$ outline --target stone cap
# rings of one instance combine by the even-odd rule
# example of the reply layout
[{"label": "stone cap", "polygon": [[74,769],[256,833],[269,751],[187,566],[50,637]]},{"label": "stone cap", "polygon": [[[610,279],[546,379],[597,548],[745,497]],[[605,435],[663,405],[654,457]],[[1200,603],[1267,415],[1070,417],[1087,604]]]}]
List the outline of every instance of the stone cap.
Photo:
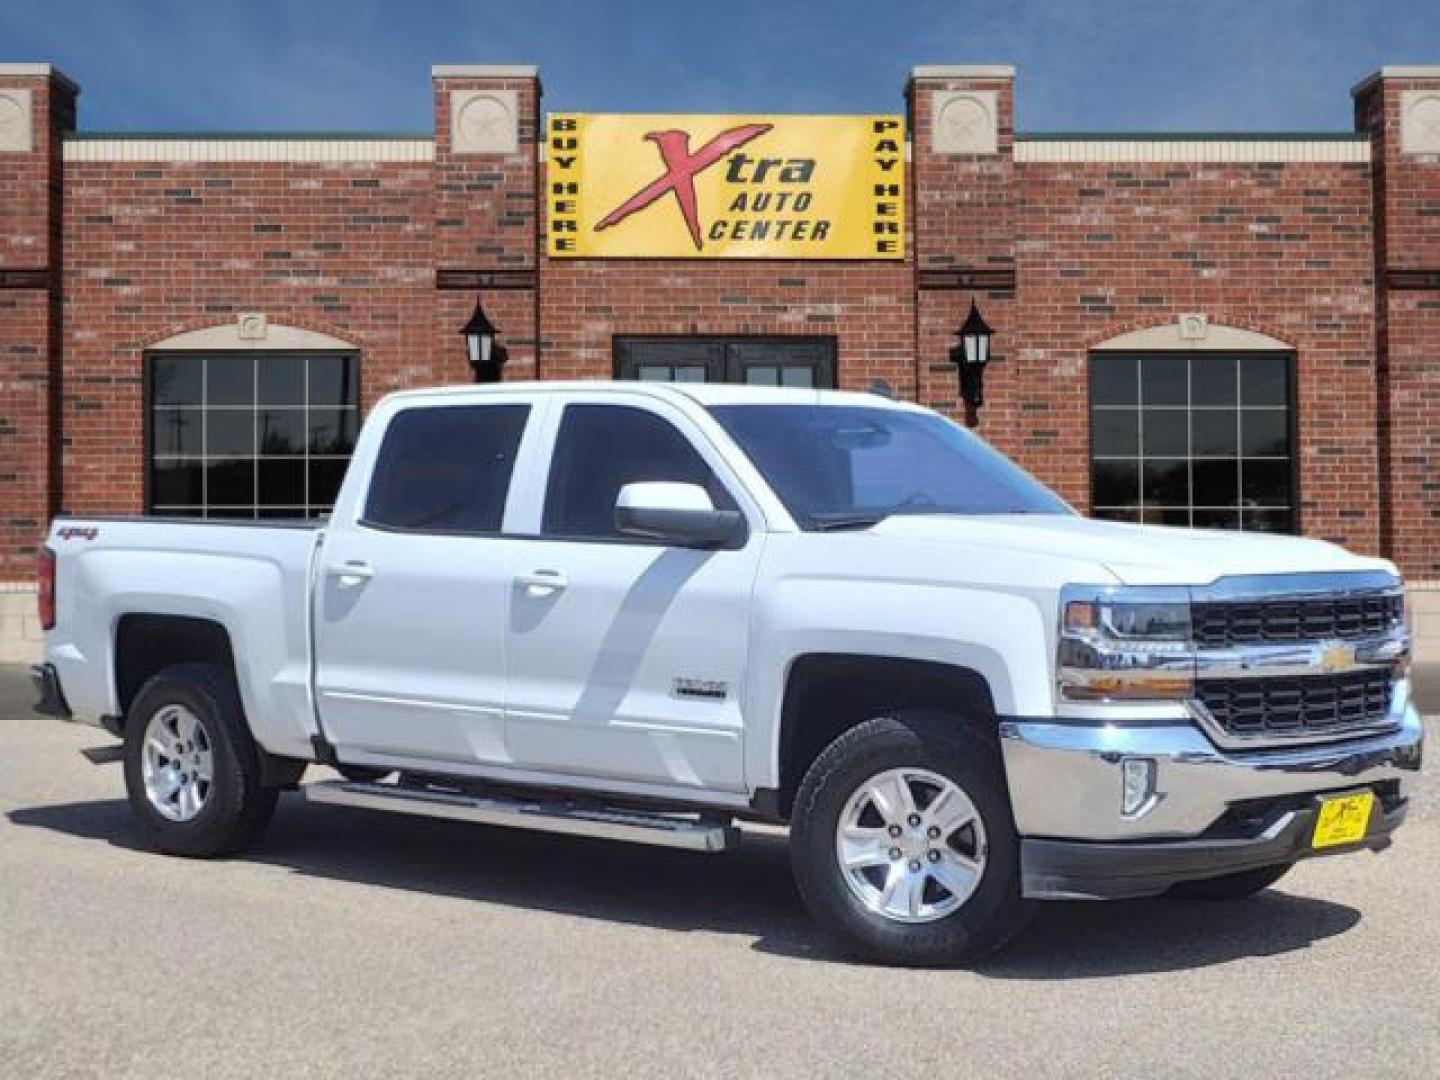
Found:
[{"label": "stone cap", "polygon": [[79,84],[49,63],[0,63],[0,79],[7,76],[16,77],[30,77],[51,78],[77,94],[80,89]]},{"label": "stone cap", "polygon": [[1376,82],[1385,79],[1440,79],[1440,65],[1386,65],[1368,75],[1355,84],[1351,90],[1351,95],[1357,95],[1367,89]]},{"label": "stone cap", "polygon": [[913,65],[910,75],[911,80],[922,79],[966,78],[975,79],[1013,79],[1017,71],[1013,65],[1001,64],[923,65]]},{"label": "stone cap", "polygon": [[439,64],[431,67],[431,78],[537,78],[539,74],[539,65],[465,64]]}]

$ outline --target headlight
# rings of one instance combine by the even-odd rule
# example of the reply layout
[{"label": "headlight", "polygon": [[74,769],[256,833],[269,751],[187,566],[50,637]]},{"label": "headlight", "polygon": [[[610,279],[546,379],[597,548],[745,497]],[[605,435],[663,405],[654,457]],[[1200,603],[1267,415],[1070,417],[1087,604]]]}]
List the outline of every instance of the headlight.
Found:
[{"label": "headlight", "polygon": [[1074,701],[1121,700],[1174,700],[1192,697],[1195,663],[1191,634],[1189,590],[1182,588],[1067,587],[1062,593],[1057,672],[1061,698]]}]

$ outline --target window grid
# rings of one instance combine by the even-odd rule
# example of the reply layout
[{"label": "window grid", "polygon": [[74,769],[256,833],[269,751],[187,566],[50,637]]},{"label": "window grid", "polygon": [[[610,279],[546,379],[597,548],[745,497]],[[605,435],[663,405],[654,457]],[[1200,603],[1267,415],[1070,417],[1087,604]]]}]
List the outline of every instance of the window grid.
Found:
[{"label": "window grid", "polygon": [[[243,358],[251,364],[250,405],[216,405],[211,403],[211,365],[241,358],[220,354],[178,358],[161,355],[152,358],[150,414],[151,434],[150,471],[158,465],[189,463],[199,464],[200,503],[155,500],[153,478],[149,500],[151,513],[164,516],[240,519],[313,517],[326,515],[333,510],[333,499],[317,499],[313,487],[314,463],[334,463],[338,479],[352,455],[359,424],[357,360],[353,355],[321,354],[274,354],[246,352]],[[199,398],[198,402],[155,404],[155,363],[168,358],[200,365]],[[261,372],[265,362],[289,361],[303,365],[301,403],[261,403]],[[195,453],[155,451],[155,428],[161,414],[199,414],[199,451]],[[251,464],[251,502],[215,503],[211,494],[211,463],[231,461]],[[302,416],[300,453],[264,453],[259,433],[261,415],[267,413],[290,413]],[[302,500],[265,501],[262,492],[262,462],[298,462],[301,470]],[[211,417],[218,415],[246,415],[250,416],[248,453],[211,453]],[[312,384],[317,360],[334,359],[344,364],[345,401],[316,404]],[[344,445],[343,453],[313,453],[314,417],[327,412],[342,418],[333,442]]]},{"label": "window grid", "polygon": [[650,381],[726,382],[816,388],[836,387],[836,338],[825,336],[752,336],[716,337],[692,335],[631,336],[617,334],[612,341],[615,378]]},{"label": "window grid", "polygon": [[[1165,513],[1183,512],[1183,522],[1173,522],[1195,527],[1197,514],[1232,514],[1234,524],[1226,527],[1249,531],[1279,513],[1285,531],[1294,531],[1293,434],[1290,422],[1293,406],[1293,365],[1285,358],[1284,403],[1251,405],[1245,402],[1244,367],[1247,361],[1259,358],[1272,362],[1281,358],[1274,354],[1233,354],[1170,356],[1138,353],[1134,358],[1135,404],[1098,404],[1093,401],[1093,364],[1107,353],[1092,357],[1092,435],[1097,414],[1134,414],[1137,421],[1135,454],[1092,454],[1092,490],[1095,476],[1094,463],[1114,462],[1135,463],[1134,503],[1096,502],[1091,509],[1096,516],[1127,520],[1154,521],[1149,512],[1159,511],[1163,522]],[[1146,400],[1146,359],[1185,364],[1185,404],[1152,404]],[[1187,499],[1182,503],[1146,498],[1146,462],[1185,461]],[[1232,364],[1234,403],[1217,405],[1195,404],[1196,365],[1218,361]],[[1197,500],[1196,462],[1234,462],[1236,499],[1232,504]],[[1195,421],[1197,414],[1228,413],[1234,413],[1233,453],[1195,453]],[[1245,450],[1245,416],[1268,413],[1282,418],[1287,454],[1250,453]],[[1266,461],[1287,465],[1286,498],[1253,500],[1246,497],[1246,468]],[[1145,419],[1152,414],[1184,416],[1184,453],[1149,454]]]}]

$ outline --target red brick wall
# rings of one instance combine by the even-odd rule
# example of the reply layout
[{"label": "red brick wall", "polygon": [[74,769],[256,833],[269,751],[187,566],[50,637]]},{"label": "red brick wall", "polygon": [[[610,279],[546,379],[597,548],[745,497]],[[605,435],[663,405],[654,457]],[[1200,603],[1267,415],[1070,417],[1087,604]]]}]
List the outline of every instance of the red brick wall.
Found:
[{"label": "red brick wall", "polygon": [[[1026,330],[1018,323],[1014,285],[1016,269],[1016,169],[1013,157],[1014,127],[1013,79],[1005,78],[959,78],[951,76],[913,79],[908,97],[912,152],[911,181],[917,275],[917,365],[920,377],[919,402],[960,418],[958,370],[948,359],[972,300],[977,300],[993,332],[991,362],[985,377],[985,404],[980,413],[980,434],[1010,453],[1036,435],[1027,429],[1031,418],[1017,409],[1014,357]],[[935,154],[932,141],[936,94],[968,90],[995,93],[998,154]],[[1029,466],[1045,479],[1053,479],[1053,470],[1036,468],[1032,460]]]},{"label": "red brick wall", "polygon": [[[919,274],[919,341],[924,403],[941,408],[955,403],[956,371],[943,359],[974,296],[996,332],[979,432],[1083,508],[1089,505],[1087,357],[1092,348],[1124,331],[1173,323],[1181,312],[1205,312],[1213,322],[1266,333],[1296,347],[1299,362],[1301,524],[1305,531],[1363,551],[1377,551],[1372,268],[1369,179],[1366,166],[1306,163],[1255,165],[1148,163],[1058,164],[1014,161],[1010,80],[934,78],[912,84],[912,121]],[[947,90],[993,90],[998,95],[998,155],[936,155],[930,147],[933,95]],[[954,267],[949,284],[973,279],[971,288],[926,288]],[[1013,265],[1015,289],[984,287]]]},{"label": "red brick wall", "polygon": [[612,334],[778,335],[836,336],[840,383],[846,388],[863,389],[882,378],[904,396],[914,396],[914,334],[911,275],[903,263],[755,262],[547,260],[541,274],[542,377],[549,378],[612,378]]},{"label": "red brick wall", "polygon": [[[918,267],[922,270],[952,269],[987,270],[1010,267],[1014,262],[1016,193],[1015,189],[1013,80],[1006,78],[925,77],[912,80],[908,101],[912,146],[912,210]],[[935,97],[947,91],[978,91],[996,94],[997,154],[935,154],[932,148]]]},{"label": "red brick wall", "polygon": [[[540,85],[537,78],[490,78],[446,76],[434,79],[435,164],[433,171],[433,248],[429,258],[434,269],[507,273],[506,288],[485,288],[483,303],[508,353],[506,379],[535,378],[535,348],[539,333],[538,298],[534,286],[539,253],[539,182]],[[515,92],[517,105],[518,149],[514,155],[456,153],[451,140],[452,94],[485,89]],[[476,301],[473,289],[440,292],[436,303],[437,349],[452,353],[459,343],[458,328],[467,321]]]},{"label": "red brick wall", "polygon": [[[360,347],[362,400],[366,408],[390,390],[470,381],[459,331],[476,303],[474,290],[437,290],[437,270],[534,271],[536,252],[536,123],[539,84],[533,79],[436,79],[436,162],[252,163],[176,162],[71,162],[65,199],[67,385],[64,392],[66,509],[76,513],[136,512],[143,503],[143,353],[153,343],[185,330],[233,323],[239,312],[261,311],[274,323],[322,331]],[[454,154],[449,141],[450,92],[477,87],[514,89],[520,102],[520,152],[507,156]],[[536,307],[534,289],[486,290],[484,303],[510,351],[510,376],[533,372]]]},{"label": "red brick wall", "polygon": [[[471,77],[441,77],[434,79],[435,164],[433,169],[435,230],[434,235],[434,260],[441,267],[470,268],[480,265],[498,268],[535,268],[538,255],[537,220],[539,202],[537,184],[540,87],[535,78],[487,78]],[[456,153],[451,137],[452,94],[473,89],[514,92],[518,109],[518,152],[508,155]]]},{"label": "red brick wall", "polygon": [[234,323],[238,312],[263,311],[271,322],[318,330],[358,345],[363,355],[361,386],[366,405],[394,388],[467,379],[459,338],[440,343],[434,312],[434,266],[431,250],[431,172],[427,163],[312,163],[70,162],[67,170],[65,297],[65,505],[71,513],[136,512],[143,500],[143,352],[149,345],[182,331]]},{"label": "red brick wall", "polygon": [[1403,91],[1440,88],[1440,79],[1381,78],[1356,93],[1356,126],[1372,136],[1376,220],[1379,225],[1375,260],[1381,284],[1378,306],[1377,358],[1381,373],[1379,393],[1383,523],[1387,550],[1413,578],[1440,580],[1440,393],[1440,155],[1404,154],[1400,142],[1401,98]]},{"label": "red brick wall", "polygon": [[53,390],[60,382],[59,309],[54,287],[62,256],[59,216],[62,188],[59,134],[74,126],[74,92],[66,83],[44,75],[0,78],[5,87],[27,88],[31,93],[32,151],[0,153],[0,580],[23,580],[33,577],[33,557],[38,541],[57,505],[59,476],[55,464],[59,436]]},{"label": "red brick wall", "polygon": [[1368,171],[1364,164],[1025,163],[1019,170],[1019,321],[1024,327],[1021,346],[1012,352],[1010,408],[1023,419],[1001,443],[1081,505],[1088,504],[1087,358],[1091,348],[1125,331],[1174,322],[1180,312],[1204,312],[1211,322],[1264,333],[1296,348],[1298,373],[1300,522],[1304,531],[1367,553],[1377,551],[1372,233]]},{"label": "red brick wall", "polygon": [[[1385,542],[1375,494],[1388,452],[1387,534],[1408,573],[1440,578],[1435,531],[1440,393],[1430,343],[1440,339],[1440,300],[1434,290],[1387,291],[1376,315],[1375,268],[1440,268],[1440,166],[1397,156],[1398,96],[1377,90],[1359,101],[1362,128],[1375,130],[1378,233],[1368,166],[1312,163],[1261,165],[1016,163],[1010,79],[919,78],[912,88],[907,262],[548,260],[541,256],[543,166],[538,159],[539,84],[533,78],[442,76],[435,79],[435,163],[69,163],[59,185],[58,139],[33,155],[0,156],[0,268],[62,266],[52,227],[63,222],[64,392],[51,393],[59,310],[44,289],[0,289],[0,579],[28,577],[30,551],[59,490],[45,464],[57,442],[46,408],[63,406],[64,504],[74,512],[137,512],[143,495],[141,357],[146,346],[180,331],[232,322],[244,310],[353,341],[361,350],[365,403],[396,387],[468,381],[458,329],[474,306],[476,284],[511,356],[506,377],[609,377],[614,334],[835,335],[842,385],[859,389],[882,377],[903,395],[955,413],[958,378],[946,355],[973,296],[997,332],[980,431],[1083,507],[1088,504],[1087,355],[1109,337],[1201,310],[1214,322],[1260,331],[1293,345],[1299,358],[1301,523],[1306,532],[1372,552]],[[451,94],[485,86],[517,93],[521,143],[510,156],[460,154],[449,144]],[[999,100],[999,154],[938,156],[931,150],[932,94],[950,89],[994,90]],[[39,78],[36,111],[64,126],[69,97],[52,106],[50,84]]]}]

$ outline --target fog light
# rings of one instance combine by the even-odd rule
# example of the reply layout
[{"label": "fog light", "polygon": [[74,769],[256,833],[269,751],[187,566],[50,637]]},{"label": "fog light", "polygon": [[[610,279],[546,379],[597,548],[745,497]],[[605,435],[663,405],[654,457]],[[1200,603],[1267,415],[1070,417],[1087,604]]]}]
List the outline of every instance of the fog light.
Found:
[{"label": "fog light", "polygon": [[1155,803],[1156,761],[1149,758],[1129,758],[1122,761],[1122,816],[1128,818],[1138,817],[1147,812]]}]

